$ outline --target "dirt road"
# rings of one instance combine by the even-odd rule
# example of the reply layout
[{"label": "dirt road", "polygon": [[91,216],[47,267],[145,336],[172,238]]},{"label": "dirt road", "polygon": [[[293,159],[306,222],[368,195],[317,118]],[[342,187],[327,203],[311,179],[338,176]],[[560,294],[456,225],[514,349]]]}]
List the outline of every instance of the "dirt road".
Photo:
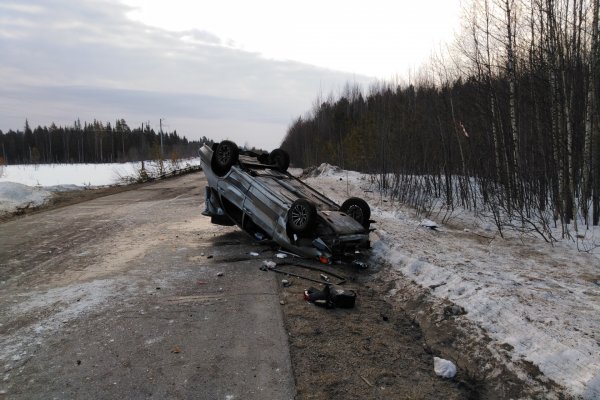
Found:
[{"label": "dirt road", "polygon": [[[131,398],[266,399],[429,399],[506,398],[506,392],[491,391],[488,386],[461,369],[454,380],[442,380],[433,372],[433,355],[441,354],[426,339],[434,330],[423,331],[414,316],[419,304],[410,312],[385,300],[390,287],[382,266],[360,271],[343,264],[323,267],[349,278],[345,286],[358,292],[357,306],[351,310],[319,308],[303,300],[303,289],[320,285],[290,277],[292,286],[283,289],[280,281],[284,276],[258,270],[262,259],[275,259],[273,249],[259,245],[235,227],[216,227],[201,215],[205,180],[201,172],[165,181],[137,186],[129,190],[89,200],[87,195],[76,205],[77,195],[70,196],[67,206],[27,215],[0,225],[0,398]],[[293,271],[319,279],[319,272],[296,270]],[[448,341],[437,337],[437,348]],[[451,335],[451,328],[444,326],[446,334]]]},{"label": "dirt road", "polygon": [[295,393],[286,335],[283,326],[276,281],[273,276],[257,273],[256,261],[246,254],[256,246],[235,228],[216,227],[200,215],[204,182],[200,173],[142,186],[133,190],[45,212],[38,213],[0,224],[0,398],[130,398],[273,399],[293,398]]}]

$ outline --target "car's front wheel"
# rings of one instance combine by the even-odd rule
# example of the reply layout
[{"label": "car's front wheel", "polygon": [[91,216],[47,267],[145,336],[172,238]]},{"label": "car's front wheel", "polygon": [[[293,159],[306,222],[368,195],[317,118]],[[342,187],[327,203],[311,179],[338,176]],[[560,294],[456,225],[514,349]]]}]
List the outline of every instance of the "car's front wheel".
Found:
[{"label": "car's front wheel", "polygon": [[358,222],[364,227],[368,230],[370,223],[370,217],[371,213],[369,205],[362,199],[355,197],[351,197],[344,202],[340,208],[340,210],[350,216]]},{"label": "car's front wheel", "polygon": [[239,156],[239,149],[235,143],[230,141],[225,140],[219,143],[216,147],[213,153],[212,160],[212,166],[215,173],[220,176],[224,176],[230,169],[234,164],[238,162]]},{"label": "car's front wheel", "polygon": [[315,206],[307,200],[303,199],[295,200],[288,211],[288,216],[287,225],[291,232],[298,234],[302,234],[311,230],[315,225],[317,217],[317,212]]}]

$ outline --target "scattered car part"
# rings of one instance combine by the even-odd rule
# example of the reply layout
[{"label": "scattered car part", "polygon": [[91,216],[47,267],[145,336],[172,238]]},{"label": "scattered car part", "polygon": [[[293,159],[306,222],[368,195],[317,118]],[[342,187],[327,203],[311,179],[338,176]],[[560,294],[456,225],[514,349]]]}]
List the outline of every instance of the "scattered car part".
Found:
[{"label": "scattered car part", "polygon": [[328,308],[336,307],[343,308],[352,308],[355,306],[356,298],[356,292],[352,290],[348,290],[336,285],[329,284],[322,291],[312,287],[304,291],[304,299],[317,305],[324,306]]},{"label": "scattered car part", "polygon": [[326,294],[328,299],[335,307],[344,308],[353,308],[355,304],[356,298],[356,292],[352,290],[348,290],[341,287],[337,285],[327,285],[324,290]]},{"label": "scattered car part", "polygon": [[369,268],[369,264],[363,261],[358,260],[354,260],[353,262],[352,260],[352,265],[357,267],[361,269],[367,269]]},{"label": "scattered car part", "polygon": [[[325,271],[320,268],[304,264],[283,262],[279,264],[276,264],[271,261],[264,261],[260,269],[265,271],[268,270],[275,271],[273,272],[284,274],[302,279],[313,282],[328,285],[332,283],[328,282],[325,282],[305,276],[288,271],[280,269],[280,267],[290,266],[302,268],[311,270],[316,271],[320,273],[327,272],[331,276],[340,280],[335,284],[339,285],[343,284],[347,281],[345,277],[337,274],[330,271]],[[274,267],[270,266],[273,264],[277,266]],[[266,264],[271,262],[272,264]]]}]

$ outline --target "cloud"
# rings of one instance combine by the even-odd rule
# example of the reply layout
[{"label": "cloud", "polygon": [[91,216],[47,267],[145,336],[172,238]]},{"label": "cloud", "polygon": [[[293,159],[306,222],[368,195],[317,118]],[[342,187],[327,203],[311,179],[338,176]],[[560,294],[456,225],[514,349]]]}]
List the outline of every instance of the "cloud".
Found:
[{"label": "cloud", "polygon": [[[150,27],[126,18],[129,8],[115,1],[97,0],[83,2],[74,0],[34,0],[0,4],[0,53],[3,59],[0,69],[0,130],[21,128],[26,117],[32,125],[56,123],[66,124],[78,118],[89,120],[96,118],[109,121],[123,117],[132,125],[146,120],[158,124],[158,118],[166,118],[170,127],[191,138],[205,135],[216,139],[238,137],[247,139],[251,146],[255,141],[268,148],[275,148],[282,139],[291,120],[307,111],[320,90],[326,91],[339,89],[348,81],[366,85],[371,79],[299,63],[269,60],[258,54],[233,48],[212,33],[199,30],[172,32]],[[244,130],[241,135],[229,129]],[[198,132],[203,127],[213,132]]]}]

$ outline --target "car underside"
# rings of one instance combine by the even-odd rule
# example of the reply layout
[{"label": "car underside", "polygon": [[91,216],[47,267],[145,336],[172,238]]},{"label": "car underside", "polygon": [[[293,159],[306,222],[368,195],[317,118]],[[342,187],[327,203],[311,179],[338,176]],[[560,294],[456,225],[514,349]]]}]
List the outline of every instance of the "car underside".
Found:
[{"label": "car underside", "polygon": [[324,195],[287,172],[289,164],[289,155],[279,148],[268,154],[240,150],[233,142],[224,141],[210,147],[206,144],[200,149],[201,164],[208,181],[204,215],[211,217],[211,222],[223,225],[237,225],[258,240],[272,240],[288,252],[305,257],[317,257],[323,260],[347,256],[369,247],[370,208],[364,200],[351,197],[340,206]]}]

